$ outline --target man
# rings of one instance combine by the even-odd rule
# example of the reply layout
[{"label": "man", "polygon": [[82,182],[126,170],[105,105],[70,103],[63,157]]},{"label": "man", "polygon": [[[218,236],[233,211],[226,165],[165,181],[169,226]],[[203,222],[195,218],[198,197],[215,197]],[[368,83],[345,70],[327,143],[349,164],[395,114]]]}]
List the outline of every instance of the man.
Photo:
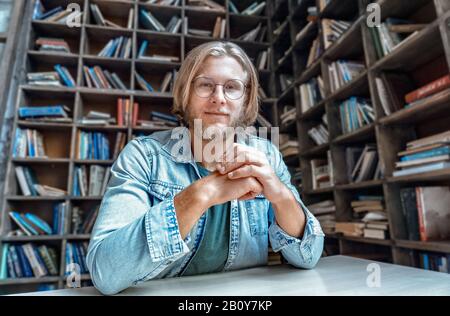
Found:
[{"label": "man", "polygon": [[[266,264],[269,242],[274,251],[279,251],[291,265],[301,268],[313,268],[320,257],[323,247],[323,233],[318,222],[302,203],[296,190],[290,183],[290,176],[279,152],[269,141],[250,135],[245,142],[229,143],[225,138],[222,150],[205,151],[210,141],[207,130],[219,131],[216,135],[227,135],[228,128],[249,126],[255,121],[258,110],[257,88],[258,84],[256,72],[248,56],[234,43],[210,42],[197,47],[190,52],[180,69],[174,88],[174,111],[187,127],[181,138],[172,131],[160,132],[133,140],[124,149],[112,168],[112,176],[101,205],[88,250],[87,261],[94,285],[104,294],[113,294],[141,282],[154,279],[241,269]],[[208,152],[218,159],[210,159]],[[201,129],[196,128],[200,121]]]}]

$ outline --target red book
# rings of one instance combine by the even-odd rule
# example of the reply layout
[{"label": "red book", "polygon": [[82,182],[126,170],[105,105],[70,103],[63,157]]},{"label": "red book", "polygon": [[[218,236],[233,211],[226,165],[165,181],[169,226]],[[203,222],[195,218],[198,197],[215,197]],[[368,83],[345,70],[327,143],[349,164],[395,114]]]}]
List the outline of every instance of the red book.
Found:
[{"label": "red book", "polygon": [[416,201],[418,213],[419,228],[420,240],[423,241],[427,241],[427,236],[425,232],[424,213],[424,208],[422,204],[421,193],[422,195],[422,188],[420,187],[416,187]]},{"label": "red book", "polygon": [[123,107],[122,100],[120,97],[117,102],[117,120],[118,126],[123,126]]},{"label": "red book", "polygon": [[124,118],[124,125],[127,126],[129,125],[130,117],[130,108],[131,104],[130,103],[130,99],[126,99],[123,101],[125,101]]},{"label": "red book", "polygon": [[443,90],[450,87],[450,74],[447,75],[436,80],[424,86],[405,95],[405,100],[407,104],[409,104],[413,102],[434,94]]}]

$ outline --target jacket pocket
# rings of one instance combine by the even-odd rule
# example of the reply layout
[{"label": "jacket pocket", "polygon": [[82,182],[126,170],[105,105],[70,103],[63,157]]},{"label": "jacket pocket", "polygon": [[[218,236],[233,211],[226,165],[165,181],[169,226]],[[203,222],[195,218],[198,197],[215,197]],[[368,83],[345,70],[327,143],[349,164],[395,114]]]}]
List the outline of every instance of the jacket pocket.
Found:
[{"label": "jacket pocket", "polygon": [[246,211],[251,235],[253,236],[264,235],[268,235],[268,221],[267,214],[269,203],[267,199],[262,195],[258,195],[255,199],[246,201],[245,202]]},{"label": "jacket pocket", "polygon": [[154,197],[160,201],[162,201],[166,199],[172,198],[177,194],[184,189],[184,186],[174,184],[159,180],[151,180],[149,186],[149,193]]}]

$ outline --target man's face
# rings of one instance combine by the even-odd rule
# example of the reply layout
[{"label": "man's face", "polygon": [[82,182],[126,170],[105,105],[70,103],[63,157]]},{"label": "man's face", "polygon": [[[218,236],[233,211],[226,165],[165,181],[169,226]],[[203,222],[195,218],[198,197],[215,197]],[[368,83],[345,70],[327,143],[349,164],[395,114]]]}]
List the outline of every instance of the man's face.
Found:
[{"label": "man's face", "polygon": [[194,91],[194,82],[191,87],[191,92],[186,111],[187,120],[192,128],[196,119],[202,119],[203,130],[209,127],[216,127],[221,129],[229,126],[234,127],[242,119],[245,96],[245,93],[239,98],[235,100],[230,99],[225,95],[224,84],[231,79],[237,79],[245,84],[248,79],[241,65],[232,57],[215,57],[209,56],[194,78],[210,78],[216,84],[214,93],[208,97],[201,97]]}]

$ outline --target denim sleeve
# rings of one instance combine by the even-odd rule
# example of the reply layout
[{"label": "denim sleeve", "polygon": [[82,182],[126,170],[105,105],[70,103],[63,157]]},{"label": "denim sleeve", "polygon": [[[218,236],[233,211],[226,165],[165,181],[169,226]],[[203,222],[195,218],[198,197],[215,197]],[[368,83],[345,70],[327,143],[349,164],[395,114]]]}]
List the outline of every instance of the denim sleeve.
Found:
[{"label": "denim sleeve", "polygon": [[322,254],[324,241],[324,234],[318,221],[306,207],[301,199],[297,190],[291,183],[291,177],[279,151],[272,145],[272,149],[275,166],[275,171],[280,179],[291,191],[294,195],[306,217],[306,224],[302,238],[297,238],[289,235],[277,224],[275,220],[273,207],[270,204],[269,213],[269,238],[272,249],[276,252],[280,251],[288,263],[296,267],[310,269],[314,267],[317,263]]},{"label": "denim sleeve", "polygon": [[146,146],[137,139],[130,142],[123,150],[111,170],[111,178],[101,204],[98,216],[92,234],[87,256],[87,264],[95,287],[104,294],[115,294],[141,281],[154,278],[172,263],[186,254],[189,250],[179,231],[174,205],[172,196],[152,206],[149,194],[148,184],[151,177],[151,157],[146,152]]}]

